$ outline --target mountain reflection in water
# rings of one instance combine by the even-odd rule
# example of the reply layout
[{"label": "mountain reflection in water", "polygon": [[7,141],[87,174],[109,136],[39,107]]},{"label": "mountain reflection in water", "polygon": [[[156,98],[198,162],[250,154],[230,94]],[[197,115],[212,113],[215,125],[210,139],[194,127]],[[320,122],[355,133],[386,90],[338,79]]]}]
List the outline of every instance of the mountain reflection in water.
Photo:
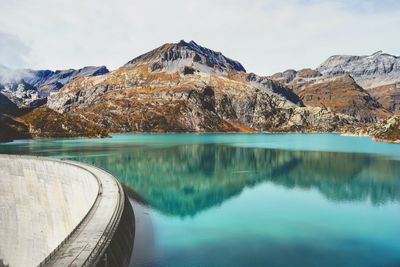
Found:
[{"label": "mountain reflection in water", "polygon": [[376,205],[384,204],[389,201],[400,201],[400,180],[395,178],[400,176],[400,164],[384,157],[357,153],[292,151],[284,150],[237,147],[215,144],[192,144],[168,147],[154,148],[139,146],[107,152],[105,156],[91,157],[83,157],[75,156],[74,159],[84,161],[105,168],[118,177],[124,184],[138,192],[143,199],[155,209],[165,214],[176,216],[192,216],[203,210],[222,203],[226,200],[238,195],[246,187],[251,187],[263,182],[269,182],[289,188],[316,189],[328,199],[332,201],[369,201]]}]

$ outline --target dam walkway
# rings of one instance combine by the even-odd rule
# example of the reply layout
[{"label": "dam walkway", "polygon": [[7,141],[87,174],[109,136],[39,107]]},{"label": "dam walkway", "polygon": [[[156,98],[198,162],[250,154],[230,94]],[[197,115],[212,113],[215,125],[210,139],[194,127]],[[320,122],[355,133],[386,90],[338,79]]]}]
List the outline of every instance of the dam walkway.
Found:
[{"label": "dam walkway", "polygon": [[[9,266],[112,266],[119,260],[118,266],[126,265],[120,261],[121,248],[112,244],[123,242],[128,245],[134,234],[134,215],[121,185],[114,176],[103,170],[87,164],[79,162],[31,156],[0,155],[0,169],[2,176],[0,180],[0,204],[9,208],[7,212],[2,214],[0,208],[0,237],[9,242],[0,242],[0,261]],[[129,261],[130,254],[124,261]]]},{"label": "dam walkway", "polygon": [[[122,187],[116,179],[110,174],[100,169],[86,164],[69,161],[65,163],[83,168],[92,173],[98,181],[99,185],[99,190],[97,198],[92,208],[84,219],[62,245],[51,254],[42,262],[42,266],[94,266],[104,253],[108,246],[118,225],[120,219],[124,208],[124,195]],[[107,265],[107,257],[101,259],[106,261],[104,264]]]}]

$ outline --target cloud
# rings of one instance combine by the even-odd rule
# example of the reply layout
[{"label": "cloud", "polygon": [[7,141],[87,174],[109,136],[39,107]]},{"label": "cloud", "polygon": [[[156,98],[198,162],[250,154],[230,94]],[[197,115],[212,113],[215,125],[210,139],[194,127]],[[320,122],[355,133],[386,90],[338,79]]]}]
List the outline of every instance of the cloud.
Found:
[{"label": "cloud", "polygon": [[29,79],[33,78],[33,74],[28,71],[24,69],[11,69],[1,66],[0,67],[0,90],[3,84],[14,84],[14,83],[18,84],[23,80]]},{"label": "cloud", "polygon": [[[284,1],[264,0],[241,1],[237,0],[149,0],[145,1],[133,0],[115,0],[111,5],[109,0],[72,0],[68,1],[56,0],[15,0],[3,2],[0,12],[0,31],[17,34],[30,44],[31,51],[25,67],[60,69],[90,65],[106,65],[112,69],[122,65],[131,59],[166,42],[177,42],[182,39],[195,41],[241,62],[247,70],[262,74],[270,74],[290,68],[315,67],[332,54],[369,54],[381,49],[389,53],[400,54],[398,45],[400,38],[398,31],[400,24],[400,11],[398,1],[390,0],[350,0],[288,0]],[[17,65],[25,63],[20,60]],[[28,57],[26,52],[22,58]]]},{"label": "cloud", "polygon": [[400,7],[400,2],[397,0],[351,0],[353,1],[345,0],[338,0],[343,9],[362,14],[371,14],[384,13],[388,14],[392,13],[396,13],[397,11]]},{"label": "cloud", "polygon": [[28,63],[28,59],[30,50],[29,46],[25,44],[15,35],[3,32],[0,31],[0,65],[16,68],[25,67]]}]

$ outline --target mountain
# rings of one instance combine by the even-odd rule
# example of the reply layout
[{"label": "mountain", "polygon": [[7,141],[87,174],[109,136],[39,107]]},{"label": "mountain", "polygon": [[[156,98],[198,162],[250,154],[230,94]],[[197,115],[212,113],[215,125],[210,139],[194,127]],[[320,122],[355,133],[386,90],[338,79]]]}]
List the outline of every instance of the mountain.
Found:
[{"label": "mountain", "polygon": [[340,72],[333,74],[323,74],[317,70],[307,69],[303,69],[298,71],[290,70],[272,75],[270,78],[275,81],[289,87],[295,94],[299,96],[304,103],[309,106],[322,107],[329,108],[332,112],[345,114],[353,117],[362,122],[373,122],[382,118],[386,118],[390,116],[390,112],[384,109],[381,104],[374,99],[367,91],[360,87],[348,73],[344,72]]},{"label": "mountain", "polygon": [[14,69],[9,69],[3,66],[0,66],[0,89],[7,89],[11,91],[15,91],[20,83],[25,83],[30,85],[30,87],[34,88],[40,91],[47,90],[57,90],[61,88],[61,87],[75,78],[81,76],[95,76],[104,74],[109,72],[107,68],[104,66],[97,67],[93,66],[88,66],[77,70],[73,69],[52,71],[50,70],[42,70],[20,69],[12,70]]},{"label": "mountain", "polygon": [[178,43],[171,43],[165,44],[149,52],[137,57],[125,64],[125,67],[146,65],[150,67],[151,71],[164,71],[170,73],[181,70],[186,67],[188,72],[195,71],[201,71],[207,73],[222,73],[232,71],[245,72],[244,67],[237,61],[227,58],[223,54],[198,45],[195,41],[191,41],[188,43],[182,40]]},{"label": "mountain", "polygon": [[349,73],[356,81],[360,82],[360,84],[364,89],[368,89],[382,85],[389,84],[400,80],[400,57],[399,57],[379,51],[371,55],[365,56],[339,55],[331,56],[316,69],[323,74],[335,75],[344,72]]},{"label": "mountain", "polygon": [[[363,88],[362,82],[373,78],[393,81],[397,74],[396,57],[381,53],[373,55],[368,59],[363,56],[333,56],[316,69],[289,70],[269,76],[260,76],[246,71],[242,64],[222,54],[202,46],[193,41],[168,43],[129,61],[124,65],[110,72],[102,67],[91,67],[82,69],[51,72],[22,70],[13,76],[20,78],[17,86],[5,88],[0,92],[19,108],[18,112],[10,113],[9,118],[26,126],[31,136],[83,136],[106,135],[108,131],[115,132],[295,132],[336,132],[357,133],[381,136],[380,141],[398,137],[398,124],[389,119],[395,113],[398,106],[397,90],[400,86],[389,84],[371,88]],[[31,107],[22,115],[16,115],[22,107]],[[34,101],[48,100],[46,106],[36,108],[41,104]],[[16,107],[0,98],[11,110]],[[374,67],[375,62],[381,60],[383,66]],[[392,69],[388,66],[390,61],[394,59]],[[3,75],[2,81],[11,76]],[[390,129],[390,134],[385,130],[387,125]]]},{"label": "mountain", "polygon": [[77,77],[81,77],[96,76],[105,74],[110,71],[104,66],[97,67],[93,66],[88,66],[77,70],[73,69],[52,71],[48,70],[38,70],[40,71],[29,70],[27,71],[29,75],[25,79],[26,82],[37,88],[42,91],[45,90],[57,90],[72,80]]},{"label": "mountain", "polygon": [[317,68],[318,71],[325,75],[329,75],[334,76],[344,72],[350,74],[353,78],[363,89],[368,90],[371,95],[387,109],[392,112],[396,112],[400,110],[400,57],[388,54],[381,51],[379,51],[371,55],[367,56],[336,55],[330,57]]},{"label": "mountain", "polygon": [[96,67],[91,66],[76,70],[73,69],[53,71],[49,70],[37,70],[23,69],[13,70],[0,65],[0,91],[11,101],[20,107],[36,107],[45,104],[47,100],[47,96],[52,92],[59,90],[63,86],[77,77],[86,76],[96,76],[108,73],[108,69],[104,66]]},{"label": "mountain", "polygon": [[93,77],[82,77],[75,79],[61,89],[59,93],[49,96],[48,107],[64,114],[78,114],[82,117],[114,132],[198,132],[263,131],[329,131],[336,130],[352,120],[349,116],[335,114],[322,107],[305,107],[299,97],[290,90],[268,78],[246,73],[244,67],[236,61],[228,58],[220,53],[203,47],[192,41],[188,43],[183,41],[175,44],[167,44],[134,59],[118,69],[101,76]]}]

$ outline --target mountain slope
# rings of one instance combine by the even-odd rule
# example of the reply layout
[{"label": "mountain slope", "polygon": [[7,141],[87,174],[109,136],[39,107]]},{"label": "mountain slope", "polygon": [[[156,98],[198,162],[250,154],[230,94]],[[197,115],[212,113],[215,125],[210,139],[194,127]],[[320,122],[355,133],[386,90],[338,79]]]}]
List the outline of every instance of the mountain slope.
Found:
[{"label": "mountain slope", "polygon": [[9,116],[8,115],[0,114],[0,141],[6,141],[16,139],[23,139],[30,138],[28,128],[26,125],[15,120]]},{"label": "mountain slope", "polygon": [[60,114],[46,107],[42,106],[34,109],[23,109],[11,114],[0,114],[0,141],[16,139],[25,139],[35,137],[97,137],[99,136],[104,137],[108,135],[108,131],[89,121],[88,121],[77,115],[71,114]]}]

